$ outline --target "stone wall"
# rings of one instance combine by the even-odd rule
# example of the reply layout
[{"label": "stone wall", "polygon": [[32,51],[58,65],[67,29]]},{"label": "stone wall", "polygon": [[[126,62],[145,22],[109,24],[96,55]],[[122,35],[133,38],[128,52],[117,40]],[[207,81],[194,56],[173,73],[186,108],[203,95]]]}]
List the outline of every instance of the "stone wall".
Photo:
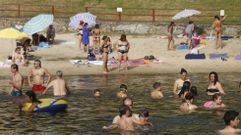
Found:
[{"label": "stone wall", "polygon": [[[165,34],[167,27],[168,24],[154,22],[156,23],[148,22],[106,22],[101,21],[97,22],[101,25],[101,27],[104,31],[112,33],[113,32],[131,34],[161,34],[159,35]],[[54,28],[55,26],[57,32],[65,32],[74,31],[74,30],[68,27],[69,20],[68,18],[64,19],[55,18],[54,24]],[[5,18],[7,19],[1,19],[0,22],[0,27],[1,29],[7,27],[14,26],[14,24],[18,21],[22,22],[23,23],[27,21],[28,20],[27,18],[23,19]],[[232,25],[224,25],[224,34],[229,35],[241,35],[241,25],[234,26]],[[210,33],[212,29],[211,25],[202,25],[197,24],[198,32],[201,33],[210,34]],[[175,33],[177,34],[181,34],[184,30],[186,25],[180,24],[179,23],[176,27]]]}]

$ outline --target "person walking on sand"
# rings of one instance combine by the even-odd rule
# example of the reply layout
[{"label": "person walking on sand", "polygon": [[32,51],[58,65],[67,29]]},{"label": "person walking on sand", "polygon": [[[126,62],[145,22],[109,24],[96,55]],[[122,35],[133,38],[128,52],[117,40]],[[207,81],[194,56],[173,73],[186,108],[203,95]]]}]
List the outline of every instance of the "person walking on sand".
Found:
[{"label": "person walking on sand", "polygon": [[128,63],[127,65],[128,58],[128,54],[130,47],[130,45],[127,39],[125,34],[122,34],[119,40],[118,41],[117,48],[118,46],[117,50],[118,54],[118,58],[119,62],[118,68],[119,72],[120,70],[121,65],[123,59],[124,60],[125,66],[125,70],[128,70]]},{"label": "person walking on sand", "polygon": [[173,33],[175,24],[172,20],[168,26],[167,31],[168,35],[167,33],[168,41],[168,46],[167,50],[173,50],[174,42]]},{"label": "person walking on sand", "polygon": [[88,52],[87,51],[89,47],[88,48],[89,44],[89,40],[90,30],[88,27],[88,23],[85,23],[83,27],[83,29],[82,42],[84,46],[84,52]]},{"label": "person walking on sand", "polygon": [[18,66],[17,64],[12,64],[11,67],[12,77],[12,81],[11,79],[9,83],[12,87],[12,89],[10,95],[13,96],[20,96],[22,95],[23,79],[22,75],[19,73]]},{"label": "person walking on sand", "polygon": [[55,79],[49,83],[47,87],[42,93],[43,95],[46,94],[47,90],[51,87],[53,87],[53,94],[54,96],[58,96],[62,97],[68,95],[69,93],[69,89],[66,82],[62,77],[63,76],[63,72],[59,70],[56,73],[56,79]]},{"label": "person walking on sand", "polygon": [[[41,67],[41,61],[39,60],[35,60],[34,63],[34,68],[32,68],[28,75],[28,81],[29,85],[32,89],[35,92],[39,92],[45,90],[46,86],[50,81],[51,80],[51,76],[47,69]],[[45,76],[49,77],[48,78],[45,84],[44,79]]]},{"label": "person walking on sand", "polygon": [[221,48],[222,50],[222,38],[221,40],[222,32],[222,22],[225,20],[226,16],[224,16],[221,20],[220,18],[217,14],[214,18],[215,20],[212,25],[213,29],[214,28],[216,40],[216,46],[215,44],[216,48],[217,49]]},{"label": "person walking on sand", "polygon": [[103,36],[102,40],[103,40],[102,44],[100,46],[100,50],[102,54],[103,66],[103,73],[105,74],[109,72],[107,64],[108,64],[108,58],[109,52],[112,52],[112,46],[110,38],[107,36]]},{"label": "person walking on sand", "polygon": [[99,24],[96,24],[93,30],[91,31],[93,39],[92,38],[94,48],[98,50],[99,50],[100,46],[100,41],[101,43],[100,38],[102,34],[102,32],[99,26]]},{"label": "person walking on sand", "polygon": [[194,26],[193,21],[189,21],[189,23],[186,28],[185,31],[185,32],[187,35],[187,44],[190,49],[192,49],[192,45],[191,42],[194,29]]}]

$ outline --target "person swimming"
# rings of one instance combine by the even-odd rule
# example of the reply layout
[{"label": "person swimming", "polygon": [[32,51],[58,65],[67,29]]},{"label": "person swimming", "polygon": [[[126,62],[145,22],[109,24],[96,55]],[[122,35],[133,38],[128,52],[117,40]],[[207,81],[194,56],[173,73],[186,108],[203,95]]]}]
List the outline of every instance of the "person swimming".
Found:
[{"label": "person swimming", "polygon": [[191,82],[187,75],[188,75],[188,73],[183,67],[180,72],[181,77],[175,81],[174,85],[173,90],[174,95],[178,95],[178,93],[180,93],[182,87],[184,82],[187,81],[189,81],[191,84]]},{"label": "person swimming", "polygon": [[207,95],[212,96],[212,95],[222,93],[220,94],[225,94],[225,93],[220,82],[219,81],[218,74],[215,72],[210,72],[209,75],[209,82],[210,80],[208,87],[206,91],[207,93]]},{"label": "person swimming", "polygon": [[236,135],[241,133],[241,129],[237,128],[240,122],[240,121],[239,117],[238,119],[239,113],[236,111],[231,110],[226,112],[225,113],[223,117],[224,122],[226,126],[225,127],[224,129],[218,131],[219,134],[224,135]]},{"label": "person swimming", "polygon": [[220,94],[215,94],[212,96],[212,100],[210,101],[205,102],[203,106],[205,107],[203,108],[212,109],[218,109],[226,107],[226,106],[223,102]]},{"label": "person swimming", "polygon": [[118,128],[124,131],[135,131],[135,125],[152,125],[151,123],[145,120],[143,121],[138,120],[134,117],[133,117],[131,109],[127,106],[124,105],[119,108],[119,119],[113,120],[113,121],[112,125],[108,126],[103,126],[103,129],[113,129]]},{"label": "person swimming", "polygon": [[123,84],[121,84],[119,88],[120,88],[118,92],[116,94],[118,98],[126,98],[128,96],[127,89],[127,85]]},{"label": "person swimming", "polygon": [[155,82],[153,85],[154,90],[150,93],[152,94],[150,94],[153,99],[160,99],[164,96],[163,95],[161,88],[161,83],[159,82]]},{"label": "person swimming", "polygon": [[95,89],[93,93],[94,97],[97,98],[101,96],[101,90],[99,89]]},{"label": "person swimming", "polygon": [[195,111],[195,109],[199,108],[197,106],[193,104],[194,97],[190,92],[186,94],[185,97],[186,102],[181,105],[180,107],[181,111],[190,113],[194,111]]},{"label": "person swimming", "polygon": [[186,94],[190,92],[190,89],[191,85],[190,81],[185,81],[183,84],[183,85],[179,93],[178,94],[179,98],[185,99]]},{"label": "person swimming", "polygon": [[144,125],[146,126],[136,125],[135,128],[136,130],[144,132],[149,131],[149,126],[153,126],[153,124],[147,120],[149,120],[149,111],[147,110],[142,110],[138,115],[134,115],[138,121],[140,121],[142,123],[149,122],[149,125],[148,126]]}]

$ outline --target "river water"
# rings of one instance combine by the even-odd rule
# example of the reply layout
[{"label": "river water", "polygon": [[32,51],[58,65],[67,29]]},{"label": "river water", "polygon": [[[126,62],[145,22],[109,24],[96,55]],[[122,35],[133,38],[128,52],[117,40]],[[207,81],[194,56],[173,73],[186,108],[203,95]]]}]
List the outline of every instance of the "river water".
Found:
[{"label": "river water", "polygon": [[[200,107],[197,111],[191,114],[184,114],[179,111],[180,101],[172,97],[172,88],[174,81],[178,76],[177,74],[161,74],[159,75],[101,75],[69,76],[65,77],[71,90],[71,94],[68,98],[68,108],[66,112],[59,113],[55,115],[51,115],[47,113],[20,113],[15,105],[13,105],[11,99],[7,94],[2,92],[10,89],[8,82],[9,78],[3,77],[0,78],[0,87],[1,91],[0,96],[0,134],[38,134],[45,135],[70,134],[97,135],[120,134],[119,130],[106,131],[102,130],[102,126],[111,124],[113,117],[118,114],[118,109],[122,101],[116,98],[116,93],[120,84],[124,83],[128,85],[128,92],[134,99],[133,113],[139,113],[144,108],[149,110],[150,114],[150,120],[154,126],[148,133],[130,133],[133,134],[142,134],[155,135],[159,134],[168,135],[183,135],[187,134],[194,135],[213,135],[218,129],[222,129],[224,127],[224,123],[222,119],[224,111],[212,111],[203,109],[202,106],[203,102],[210,98],[205,93],[208,83],[208,74],[194,74],[190,75],[193,85],[197,86],[199,95],[195,100],[194,103]],[[228,106],[227,109],[233,109],[240,112],[241,102],[241,94],[238,90],[238,84],[241,79],[241,75],[232,73],[233,74],[224,73],[219,75],[227,95],[223,96],[224,103]],[[154,100],[150,98],[150,92],[152,89],[152,84],[156,81],[161,81],[163,92],[165,97],[160,100]],[[92,95],[95,88],[101,89],[103,94],[101,98],[95,99]],[[39,98],[51,97],[52,91],[50,90],[47,96],[40,96]],[[29,89],[25,80],[24,91]]]}]

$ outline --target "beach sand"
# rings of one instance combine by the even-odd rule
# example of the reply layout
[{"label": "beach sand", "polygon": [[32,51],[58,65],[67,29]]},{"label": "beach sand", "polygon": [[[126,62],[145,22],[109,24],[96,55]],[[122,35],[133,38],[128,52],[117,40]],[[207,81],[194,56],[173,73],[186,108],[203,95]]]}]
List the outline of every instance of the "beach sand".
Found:
[{"label": "beach sand", "polygon": [[[241,72],[241,61],[233,60],[236,55],[241,53],[241,46],[240,39],[233,39],[223,42],[225,48],[216,50],[214,44],[215,46],[215,40],[204,40],[207,44],[204,48],[199,51],[206,54],[206,60],[185,60],[185,54],[189,53],[191,50],[179,51],[167,51],[167,39],[161,39],[159,35],[146,36],[127,35],[127,39],[129,40],[131,47],[129,53],[129,59],[134,59],[143,58],[147,55],[153,55],[157,58],[163,62],[156,64],[143,65],[136,67],[131,67],[127,72],[125,71],[118,72],[118,69],[114,68],[110,68],[110,74],[117,74],[121,73],[134,74],[155,74],[174,73],[178,73],[181,68],[185,68],[189,73],[208,73],[212,71],[221,72]],[[64,34],[56,34],[56,41],[58,43],[50,48],[41,49],[30,53],[36,56],[41,57],[42,65],[45,68],[49,70],[52,75],[58,70],[62,70],[64,73],[64,75],[76,75],[99,74],[103,74],[102,66],[90,65],[82,65],[78,66],[70,64],[69,60],[82,57],[86,57],[86,53],[82,52],[78,47],[76,38],[73,33],[66,33]],[[0,39],[1,44],[0,55],[0,61],[5,61],[8,55],[10,55],[13,51],[15,44],[13,40],[5,39]],[[209,53],[228,53],[229,58],[225,61],[218,59],[213,60],[209,59]],[[32,62],[28,67],[20,67],[20,72],[26,77],[29,71],[33,66]],[[10,76],[10,68],[0,68],[0,76]],[[177,44],[186,40],[186,38],[177,38],[174,43]],[[111,36],[112,42],[116,42],[120,35]],[[115,56],[112,53],[111,56]]]}]

